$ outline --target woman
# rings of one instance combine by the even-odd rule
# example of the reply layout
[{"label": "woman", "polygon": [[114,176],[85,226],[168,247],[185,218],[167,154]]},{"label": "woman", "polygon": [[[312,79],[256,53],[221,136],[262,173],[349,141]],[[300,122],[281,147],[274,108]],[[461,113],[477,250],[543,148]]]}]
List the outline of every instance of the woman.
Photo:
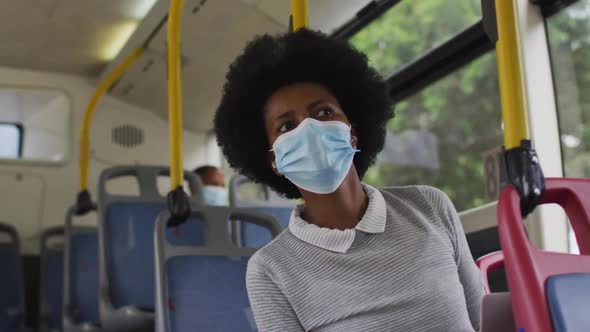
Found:
[{"label": "woman", "polygon": [[230,67],[221,102],[214,119],[218,142],[231,166],[238,171],[270,187],[289,198],[303,198],[305,203],[294,209],[288,229],[250,259],[247,275],[247,286],[254,317],[260,331],[473,331],[479,329],[479,314],[483,288],[479,272],[473,261],[457,214],[449,198],[440,190],[423,186],[396,187],[378,190],[360,181],[383,147],[387,121],[394,115],[387,94],[387,86],[376,71],[367,65],[367,59],[344,41],[332,39],[320,33],[303,30],[277,37],[264,36],[254,39]]}]

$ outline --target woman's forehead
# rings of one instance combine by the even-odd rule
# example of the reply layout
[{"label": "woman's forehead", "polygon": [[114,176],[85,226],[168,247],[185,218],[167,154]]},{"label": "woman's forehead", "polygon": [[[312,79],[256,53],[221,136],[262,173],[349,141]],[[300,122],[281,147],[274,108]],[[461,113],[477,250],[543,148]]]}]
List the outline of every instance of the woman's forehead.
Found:
[{"label": "woman's forehead", "polygon": [[321,100],[332,103],[337,103],[337,100],[329,90],[323,86],[317,83],[294,83],[281,88],[274,92],[267,101],[264,108],[266,116],[272,117],[274,115],[292,110],[304,110],[310,104]]}]

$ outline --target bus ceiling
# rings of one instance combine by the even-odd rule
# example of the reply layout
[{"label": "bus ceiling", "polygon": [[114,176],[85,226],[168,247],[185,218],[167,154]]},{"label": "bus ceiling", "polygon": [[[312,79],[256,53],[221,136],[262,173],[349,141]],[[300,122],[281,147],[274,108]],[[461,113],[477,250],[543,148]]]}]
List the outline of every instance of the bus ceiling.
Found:
[{"label": "bus ceiling", "polygon": [[[230,62],[241,50],[247,41],[258,34],[265,33],[273,34],[288,31],[289,17],[291,10],[289,1],[264,0],[252,1],[217,0],[213,1],[187,0],[184,7],[182,55],[183,79],[192,92],[183,96],[186,109],[184,127],[190,130],[205,132],[211,130],[211,121],[220,96],[226,70]],[[157,2],[115,59],[104,69],[99,79],[100,82],[139,45],[147,42],[146,51],[138,60],[137,64],[121,77],[112,88],[110,93],[131,103],[149,110],[166,119],[167,106],[165,74],[166,70],[166,26],[168,11],[167,5],[163,2]],[[309,1],[310,24],[312,28],[330,33],[350,20],[371,1],[367,0],[351,1],[331,0]],[[218,22],[226,22],[221,26]]]}]

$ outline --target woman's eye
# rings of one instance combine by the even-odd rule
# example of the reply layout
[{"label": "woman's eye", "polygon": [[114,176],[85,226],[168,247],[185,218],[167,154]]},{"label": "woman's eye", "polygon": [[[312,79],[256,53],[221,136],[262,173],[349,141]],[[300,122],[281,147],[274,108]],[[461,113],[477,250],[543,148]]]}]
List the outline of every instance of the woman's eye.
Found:
[{"label": "woman's eye", "polygon": [[292,127],[290,122],[286,122],[279,127],[278,132],[279,133],[281,134],[289,131],[293,128]]},{"label": "woman's eye", "polygon": [[332,115],[334,112],[331,108],[327,107],[322,107],[324,108],[319,109],[317,113],[316,114],[317,117],[324,117]]}]

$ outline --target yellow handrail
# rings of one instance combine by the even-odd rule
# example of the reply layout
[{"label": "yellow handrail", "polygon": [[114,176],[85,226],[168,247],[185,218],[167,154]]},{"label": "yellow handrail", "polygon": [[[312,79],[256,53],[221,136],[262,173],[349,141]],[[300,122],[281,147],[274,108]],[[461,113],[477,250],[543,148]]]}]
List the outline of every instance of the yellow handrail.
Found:
[{"label": "yellow handrail", "polygon": [[181,19],[184,0],[172,0],[170,4],[167,35],[168,43],[168,103],[169,125],[170,157],[170,167],[171,189],[173,190],[183,185],[183,142],[182,137],[183,133],[182,114],[182,97],[181,74],[181,46],[180,42],[181,38]]},{"label": "yellow handrail", "polygon": [[144,47],[138,47],[102,81],[94,93],[86,109],[80,134],[80,182],[79,186],[80,192],[87,191],[88,187],[89,157],[89,132],[93,114],[101,98],[109,89],[123,74],[141,55],[144,51]]},{"label": "yellow handrail", "polygon": [[529,139],[529,133],[527,117],[527,106],[525,101],[524,88],[521,59],[519,50],[520,46],[518,42],[517,14],[516,9],[517,1],[507,0],[495,0],[496,9],[498,40],[496,44],[496,49],[501,102],[502,115],[504,126],[504,143],[506,150],[520,146],[521,139]]},{"label": "yellow handrail", "polygon": [[308,4],[308,0],[291,0],[291,10],[293,29],[294,32],[302,28],[309,28]]}]

